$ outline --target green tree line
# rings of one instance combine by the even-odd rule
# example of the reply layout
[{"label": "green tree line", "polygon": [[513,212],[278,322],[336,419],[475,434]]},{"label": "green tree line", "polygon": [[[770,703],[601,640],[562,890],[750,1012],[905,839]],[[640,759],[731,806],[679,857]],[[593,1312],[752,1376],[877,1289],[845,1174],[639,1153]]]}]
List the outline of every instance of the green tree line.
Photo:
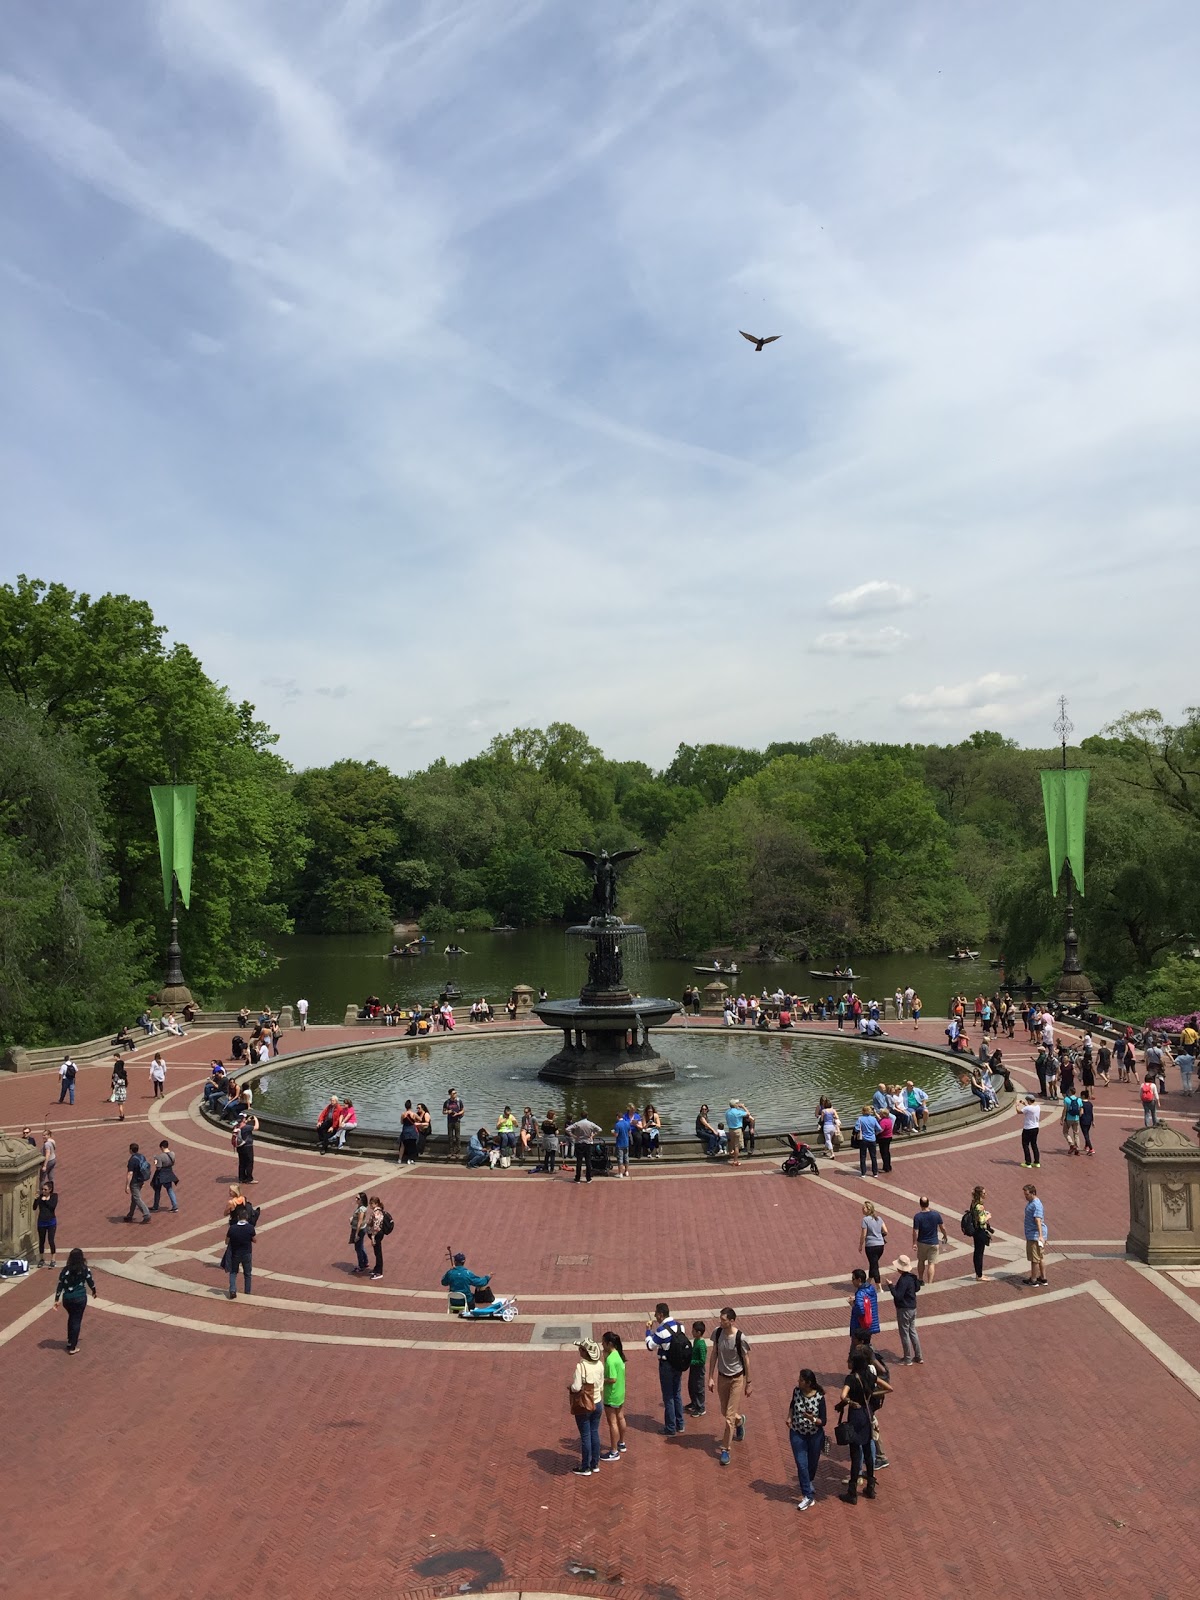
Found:
[{"label": "green tree line", "polygon": [[[559,852],[568,845],[643,850],[622,880],[623,912],[645,924],[657,950],[680,955],[759,945],[826,958],[999,938],[1012,964],[1050,970],[1063,909],[1051,896],[1038,770],[1061,759],[1058,749],[1028,750],[989,730],[949,746],[845,741],[831,734],[752,750],[718,743],[681,745],[666,768],[610,759],[569,723],[503,733],[473,759],[398,775],[380,763],[344,760],[294,773],[251,707],[208,678],[186,645],[169,645],[145,602],[113,594],[97,599],[24,578],[0,592],[0,1038],[30,1042],[108,1027],[160,980],[166,929],[149,785],[190,781],[199,785],[194,899],[185,921],[185,973],[200,995],[267,971],[271,936],[292,930],[361,933],[410,917],[430,930],[587,916],[590,896],[582,868]],[[1200,711],[1173,726],[1154,711],[1129,713],[1069,756],[1091,768],[1086,888],[1077,919],[1089,975],[1122,1005],[1180,1010],[1196,1002],[1197,892],[1200,888]]]}]

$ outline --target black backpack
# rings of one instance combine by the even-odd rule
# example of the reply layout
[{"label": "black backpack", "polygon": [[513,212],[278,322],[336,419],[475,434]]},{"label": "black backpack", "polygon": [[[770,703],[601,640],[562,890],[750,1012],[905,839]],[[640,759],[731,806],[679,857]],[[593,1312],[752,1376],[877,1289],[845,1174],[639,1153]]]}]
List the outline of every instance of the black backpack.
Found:
[{"label": "black backpack", "polygon": [[676,1327],[671,1333],[665,1352],[665,1360],[672,1370],[682,1373],[690,1369],[692,1354],[692,1341],[688,1339],[681,1328]]},{"label": "black backpack", "polygon": [[973,1209],[969,1209],[961,1216],[961,1228],[962,1232],[965,1236],[973,1238],[975,1233]]},{"label": "black backpack", "polygon": [[390,1213],[385,1211],[383,1215],[381,1227],[381,1233],[385,1236],[390,1235],[394,1229],[394,1221]]},{"label": "black backpack", "polygon": [[135,1164],[134,1175],[136,1181],[143,1183],[150,1179],[151,1169],[149,1161],[145,1155],[139,1152],[133,1157]]}]

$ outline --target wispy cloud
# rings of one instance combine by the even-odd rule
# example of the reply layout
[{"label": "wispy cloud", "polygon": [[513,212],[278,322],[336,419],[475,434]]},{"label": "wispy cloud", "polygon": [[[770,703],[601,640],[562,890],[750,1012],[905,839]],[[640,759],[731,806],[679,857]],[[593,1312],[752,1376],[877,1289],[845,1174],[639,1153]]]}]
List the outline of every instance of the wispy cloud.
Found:
[{"label": "wispy cloud", "polygon": [[827,602],[827,610],[838,615],[859,615],[873,612],[898,610],[912,606],[916,601],[915,592],[907,586],[888,580],[869,580],[853,588],[835,595]]},{"label": "wispy cloud", "polygon": [[898,702],[901,709],[917,712],[968,709],[974,710],[997,705],[1002,697],[1019,687],[1022,682],[1021,676],[992,672],[952,685],[940,685],[927,692],[904,694]]},{"label": "wispy cloud", "polygon": [[815,638],[810,649],[817,653],[866,657],[874,657],[896,653],[909,639],[909,635],[893,626],[888,625],[874,630],[858,629],[825,632]]}]

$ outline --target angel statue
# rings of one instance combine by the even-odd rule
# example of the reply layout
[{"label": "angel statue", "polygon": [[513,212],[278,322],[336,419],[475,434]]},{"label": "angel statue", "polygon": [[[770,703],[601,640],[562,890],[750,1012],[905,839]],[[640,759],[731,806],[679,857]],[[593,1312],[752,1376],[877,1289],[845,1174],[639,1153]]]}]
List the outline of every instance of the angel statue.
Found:
[{"label": "angel statue", "polygon": [[640,848],[609,853],[606,849],[596,853],[583,850],[564,849],[559,852],[581,861],[589,871],[593,878],[592,905],[594,915],[609,918],[616,916],[617,864],[641,853]]}]

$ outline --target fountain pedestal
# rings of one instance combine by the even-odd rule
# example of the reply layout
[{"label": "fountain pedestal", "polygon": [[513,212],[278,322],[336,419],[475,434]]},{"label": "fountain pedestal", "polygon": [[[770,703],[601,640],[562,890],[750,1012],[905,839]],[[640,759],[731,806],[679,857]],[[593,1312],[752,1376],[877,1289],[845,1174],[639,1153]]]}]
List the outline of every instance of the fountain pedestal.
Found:
[{"label": "fountain pedestal", "polygon": [[679,1003],[667,998],[634,996],[624,982],[621,944],[628,938],[644,939],[644,931],[611,915],[593,917],[589,923],[569,928],[569,935],[586,939],[594,946],[588,955],[589,982],[582,987],[578,1000],[545,1001],[532,1007],[542,1022],[563,1032],[563,1046],[541,1069],[538,1076],[545,1081],[572,1083],[613,1083],[650,1078],[667,1079],[675,1077],[673,1066],[657,1054],[650,1042],[650,1029],[667,1023],[681,1008]]}]

